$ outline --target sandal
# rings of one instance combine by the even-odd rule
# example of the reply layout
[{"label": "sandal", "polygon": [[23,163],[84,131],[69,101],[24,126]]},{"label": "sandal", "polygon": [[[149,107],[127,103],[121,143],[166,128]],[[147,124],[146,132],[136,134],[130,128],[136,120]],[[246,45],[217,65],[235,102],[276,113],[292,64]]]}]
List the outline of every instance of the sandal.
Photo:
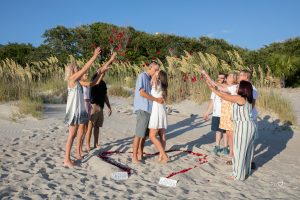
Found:
[{"label": "sandal", "polygon": [[232,165],[232,161],[231,160],[227,160],[229,161],[226,161],[226,165]]}]

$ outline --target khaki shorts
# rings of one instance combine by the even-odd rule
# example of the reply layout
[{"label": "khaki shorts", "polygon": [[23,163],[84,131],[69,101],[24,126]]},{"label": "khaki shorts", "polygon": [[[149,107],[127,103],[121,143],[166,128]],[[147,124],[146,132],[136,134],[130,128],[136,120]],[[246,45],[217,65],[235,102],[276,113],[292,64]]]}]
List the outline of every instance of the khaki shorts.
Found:
[{"label": "khaki shorts", "polygon": [[103,108],[102,108],[99,106],[95,104],[92,104],[92,106],[90,120],[92,123],[94,127],[98,128],[103,126],[104,117],[103,114]]}]

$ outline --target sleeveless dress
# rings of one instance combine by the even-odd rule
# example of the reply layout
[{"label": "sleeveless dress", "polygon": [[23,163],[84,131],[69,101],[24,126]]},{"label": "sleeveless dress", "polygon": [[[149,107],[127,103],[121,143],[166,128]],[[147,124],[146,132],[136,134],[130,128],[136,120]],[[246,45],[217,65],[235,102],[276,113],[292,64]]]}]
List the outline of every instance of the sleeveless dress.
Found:
[{"label": "sleeveless dress", "polygon": [[232,168],[233,166],[233,175],[236,180],[244,180],[250,175],[251,169],[251,163],[253,158],[254,148],[254,138],[257,128],[255,123],[252,118],[252,105],[247,102],[243,106],[236,103],[232,104],[232,116],[234,128],[234,143],[233,141],[234,149],[234,155],[232,159],[233,163]]},{"label": "sleeveless dress", "polygon": [[85,106],[83,94],[83,89],[78,80],[74,83],[76,84],[74,88],[69,88],[68,86],[68,94],[66,110],[65,123],[69,125],[75,125],[84,124],[88,122],[88,115],[86,111]]},{"label": "sleeveless dress", "polygon": [[[153,102],[151,115],[150,117],[149,124],[148,128],[155,129],[163,129],[161,128],[167,129],[167,115],[166,108],[164,104],[160,104],[156,102]],[[151,91],[151,95],[156,98],[162,98],[162,92],[160,83],[157,87],[157,88],[154,86],[153,85]]]},{"label": "sleeveless dress", "polygon": [[[221,108],[220,123],[219,127],[224,130],[233,131],[233,122],[231,117],[232,107],[232,103],[223,99],[221,101]],[[227,87],[231,95],[237,95],[236,91],[237,85],[234,85]]]},{"label": "sleeveless dress", "polygon": [[224,130],[233,131],[233,123],[231,118],[231,114],[230,114],[232,110],[232,103],[223,99],[221,101],[221,110],[220,123],[219,128]]}]

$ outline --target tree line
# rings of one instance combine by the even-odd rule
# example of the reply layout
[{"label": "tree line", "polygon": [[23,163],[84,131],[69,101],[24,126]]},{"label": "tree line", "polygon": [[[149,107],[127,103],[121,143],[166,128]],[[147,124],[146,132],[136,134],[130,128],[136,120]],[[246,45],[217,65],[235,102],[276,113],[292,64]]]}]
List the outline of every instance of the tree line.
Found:
[{"label": "tree line", "polygon": [[214,55],[230,64],[231,60],[226,51],[237,51],[246,65],[251,68],[257,68],[259,65],[263,70],[270,69],[272,75],[286,81],[286,86],[296,87],[300,85],[300,38],[298,37],[289,39],[283,42],[275,42],[260,49],[256,50],[251,50],[232,45],[222,39],[216,39],[207,37],[191,38],[167,34],[151,34],[136,30],[132,27],[119,27],[112,24],[102,23],[95,23],[87,25],[83,25],[73,28],[69,28],[62,26],[58,26],[45,31],[43,35],[44,41],[40,46],[36,47],[30,44],[10,43],[6,45],[0,45],[0,61],[9,57],[24,67],[26,63],[45,60],[48,56],[56,56],[62,64],[66,63],[69,55],[75,56],[73,57],[86,59],[90,56],[94,47],[100,45],[103,50],[100,58],[104,60],[112,50],[120,51],[120,62],[128,62],[136,64],[149,61],[153,59],[159,59],[163,62],[166,62],[166,56],[173,56],[178,57],[185,55],[185,51],[190,53],[197,52],[209,53]]}]

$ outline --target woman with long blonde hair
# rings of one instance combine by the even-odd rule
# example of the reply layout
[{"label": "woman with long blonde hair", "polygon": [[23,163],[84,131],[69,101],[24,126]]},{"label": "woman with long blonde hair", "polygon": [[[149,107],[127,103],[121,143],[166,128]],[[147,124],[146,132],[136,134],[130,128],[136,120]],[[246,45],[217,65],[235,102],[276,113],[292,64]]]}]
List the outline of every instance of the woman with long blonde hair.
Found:
[{"label": "woman with long blonde hair", "polygon": [[66,148],[64,162],[64,167],[73,167],[75,163],[71,160],[70,155],[71,150],[74,139],[78,131],[77,147],[76,150],[76,159],[82,159],[81,144],[82,146],[82,138],[84,130],[84,126],[88,121],[88,115],[85,109],[84,99],[82,86],[86,86],[89,87],[96,84],[103,78],[103,73],[109,69],[109,65],[115,58],[116,54],[113,54],[112,58],[102,67],[97,70],[98,75],[95,81],[89,82],[81,81],[81,78],[87,71],[91,66],[101,52],[100,47],[96,48],[92,57],[83,67],[79,70],[76,64],[71,64],[67,66],[66,71],[66,79],[68,83],[68,96],[67,101],[66,112],[65,123],[69,125],[69,132],[66,144]]}]

